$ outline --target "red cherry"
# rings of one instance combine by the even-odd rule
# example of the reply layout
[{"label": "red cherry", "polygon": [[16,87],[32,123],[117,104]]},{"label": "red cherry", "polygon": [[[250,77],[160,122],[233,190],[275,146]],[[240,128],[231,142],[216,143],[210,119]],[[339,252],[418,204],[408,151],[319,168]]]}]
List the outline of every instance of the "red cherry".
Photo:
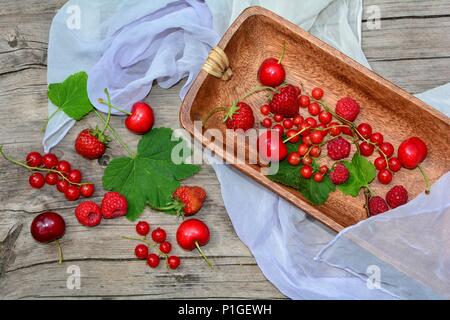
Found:
[{"label": "red cherry", "polygon": [[135,254],[138,259],[143,260],[147,259],[149,251],[147,246],[143,244],[138,244],[135,248]]},{"label": "red cherry", "polygon": [[71,183],[80,183],[82,179],[82,175],[80,171],[76,169],[71,169],[67,177]]},{"label": "red cherry", "polygon": [[169,267],[169,268],[174,270],[178,268],[181,262],[180,258],[177,256],[171,256],[167,259],[167,263]]},{"label": "red cherry", "polygon": [[264,106],[263,104],[260,108],[260,110],[261,114],[265,115],[269,115],[270,113],[270,106],[266,104]]},{"label": "red cherry", "polygon": [[381,170],[386,169],[387,165],[386,160],[383,156],[376,158],[374,162],[374,165],[377,170]]},{"label": "red cherry", "polygon": [[162,252],[166,254],[170,253],[171,249],[172,251],[172,246],[170,242],[164,242],[162,243],[161,243],[159,248],[161,252]]},{"label": "red cherry", "polygon": [[80,193],[82,197],[88,198],[92,196],[95,190],[95,188],[94,184],[84,184],[80,186]]},{"label": "red cherry", "polygon": [[361,136],[365,138],[366,139],[370,138],[370,137],[372,133],[372,127],[367,123],[362,123],[358,125],[357,130]]},{"label": "red cherry", "polygon": [[157,229],[153,230],[151,236],[153,240],[154,241],[158,243],[163,243],[166,239],[167,235],[165,230],[161,228],[158,227]]},{"label": "red cherry", "polygon": [[289,138],[288,142],[291,143],[297,143],[300,139],[300,135],[299,135],[297,130],[295,130],[291,129],[286,132],[286,137]]},{"label": "red cherry", "polygon": [[310,179],[313,174],[313,170],[311,166],[309,165],[305,165],[301,168],[300,172],[301,176],[306,179]]},{"label": "red cherry", "polygon": [[310,104],[310,100],[309,96],[305,95],[301,95],[298,100],[298,102],[300,106],[300,107],[307,108]]},{"label": "red cherry", "polygon": [[58,159],[55,154],[49,153],[47,154],[45,154],[42,158],[42,164],[43,164],[45,168],[51,169],[55,167],[58,163]]},{"label": "red cherry", "polygon": [[296,115],[293,119],[294,125],[298,126],[297,127],[302,124],[304,120],[303,116],[299,115]]},{"label": "red cherry", "polygon": [[210,238],[210,231],[206,224],[201,221],[197,219],[189,219],[181,223],[177,230],[176,235],[177,242],[182,249],[186,250],[191,251],[199,246],[204,246],[209,242]]},{"label": "red cherry", "polygon": [[155,254],[149,254],[147,257],[147,264],[152,268],[157,268],[160,262],[160,258]]},{"label": "red cherry", "polygon": [[132,107],[131,111],[131,115],[128,116],[125,121],[125,126],[132,132],[138,134],[144,134],[150,131],[154,124],[154,114],[153,110],[150,105],[144,102],[136,102]]},{"label": "red cherry", "polygon": [[307,155],[303,157],[302,160],[302,164],[306,166],[308,166],[312,164],[312,157]]},{"label": "red cherry", "polygon": [[283,127],[286,129],[290,129],[292,128],[294,124],[292,120],[290,119],[285,119],[283,122]]},{"label": "red cherry", "polygon": [[261,122],[262,126],[266,128],[270,128],[272,125],[272,120],[269,118],[264,118]]},{"label": "red cherry", "polygon": [[394,172],[398,172],[401,168],[401,164],[398,158],[394,157],[391,157],[388,161],[388,166],[390,170]]},{"label": "red cherry", "polygon": [[370,140],[373,144],[374,143],[378,145],[381,145],[383,143],[384,139],[383,135],[381,133],[377,132],[375,133],[374,133],[370,136]]},{"label": "red cherry", "polygon": [[45,185],[45,179],[43,175],[40,173],[36,172],[29,176],[29,184],[30,184],[32,188],[40,189],[41,188]]},{"label": "red cherry", "polygon": [[26,157],[26,162],[28,166],[33,167],[40,167],[42,164],[42,157],[40,153],[38,152],[32,151],[34,152],[30,152]]},{"label": "red cherry", "polygon": [[144,221],[139,221],[136,225],[135,229],[136,229],[137,234],[141,235],[142,236],[147,236],[150,230],[150,224]]},{"label": "red cherry", "polygon": [[276,122],[280,122],[284,120],[284,116],[279,114],[275,114],[273,117],[274,121]]},{"label": "red cherry", "polygon": [[319,168],[319,172],[323,174],[326,174],[328,171],[329,170],[328,166],[324,165],[323,165]]},{"label": "red cherry", "polygon": [[281,124],[277,124],[273,126],[272,129],[276,131],[277,131],[281,138],[282,135],[283,137],[284,132],[284,128]]},{"label": "red cherry", "polygon": [[387,142],[383,142],[379,147],[382,152],[389,158],[390,157],[394,154],[394,147],[391,143]]},{"label": "red cherry", "polygon": [[375,148],[373,144],[368,143],[364,141],[359,145],[359,149],[361,154],[362,155],[366,157],[367,157],[373,154]]},{"label": "red cherry", "polygon": [[68,161],[62,160],[61,162],[60,160],[56,166],[56,170],[57,170],[67,175],[70,171],[71,169],[71,165]]},{"label": "red cherry", "polygon": [[54,185],[58,182],[59,178],[59,175],[57,173],[53,172],[48,172],[45,177],[45,182],[49,185]]},{"label": "red cherry", "polygon": [[415,144],[418,149],[419,153],[421,156],[421,162],[426,158],[428,153],[428,149],[424,141],[417,137],[412,137],[408,139],[409,141],[410,142]]},{"label": "red cherry", "polygon": [[322,111],[321,111],[318,117],[319,121],[323,124],[325,125],[330,123],[332,119],[332,114],[329,112],[324,110]]},{"label": "red cherry", "polygon": [[313,177],[313,180],[316,182],[322,182],[324,178],[324,175],[322,173],[318,172],[316,172]]},{"label": "red cherry", "polygon": [[314,132],[310,133],[311,140],[313,144],[319,144],[323,142],[323,133],[320,131],[312,131]]},{"label": "red cherry", "polygon": [[303,143],[304,144],[299,145],[298,150],[299,154],[302,156],[303,156],[308,152],[309,148],[309,146]]},{"label": "red cherry", "polygon": [[278,59],[272,58],[264,60],[260,67],[258,71],[258,78],[261,84],[265,86],[276,87],[280,85],[284,82],[286,75],[285,69]]},{"label": "red cherry", "polygon": [[298,166],[300,164],[301,158],[300,154],[297,152],[291,152],[288,156],[287,160],[290,165],[293,166]]},{"label": "red cherry", "polygon": [[68,189],[70,185],[66,180],[62,179],[60,181],[59,179],[57,183],[56,184],[57,190],[63,193],[65,193],[67,189]]},{"label": "red cherry", "polygon": [[324,90],[322,88],[316,87],[315,89],[314,87],[311,94],[312,96],[315,100],[319,100],[322,99],[322,98],[324,94]]},{"label": "red cherry", "polygon": [[30,229],[32,237],[37,241],[41,243],[46,243],[54,241],[60,238],[64,235],[65,231],[65,222],[63,218],[59,214],[52,212],[45,212],[40,214],[34,218],[31,224]]},{"label": "red cherry", "polygon": [[378,179],[380,183],[385,184],[389,184],[392,180],[393,177],[391,172],[390,171],[386,169],[383,169],[378,172]]},{"label": "red cherry", "polygon": [[321,112],[321,108],[319,104],[315,102],[312,102],[308,107],[308,111],[312,116],[316,116]]},{"label": "red cherry", "polygon": [[79,187],[71,185],[67,189],[64,193],[65,196],[68,201],[75,201],[79,199],[80,195],[80,191]]},{"label": "red cherry", "polygon": [[408,169],[413,169],[417,167],[426,157],[428,152],[426,144],[419,138],[413,137],[406,140],[401,143],[398,149],[398,158],[402,166]]},{"label": "red cherry", "polygon": [[329,131],[332,136],[336,136],[340,134],[341,132],[341,127],[339,127],[339,124],[335,122],[330,122],[328,126],[329,129],[330,127]]},{"label": "red cherry", "polygon": [[269,161],[280,161],[284,160],[287,156],[288,152],[286,146],[281,139],[281,135],[271,131],[267,131],[263,133],[258,137],[257,144],[258,152],[262,159]]},{"label": "red cherry", "polygon": [[316,158],[320,156],[321,154],[321,148],[318,146],[313,146],[310,151],[310,156]]}]

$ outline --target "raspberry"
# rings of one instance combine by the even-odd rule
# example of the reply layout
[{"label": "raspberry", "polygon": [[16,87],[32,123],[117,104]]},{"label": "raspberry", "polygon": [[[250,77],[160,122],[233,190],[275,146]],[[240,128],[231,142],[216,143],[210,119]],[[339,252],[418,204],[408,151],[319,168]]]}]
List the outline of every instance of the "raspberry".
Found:
[{"label": "raspberry", "polygon": [[292,85],[287,85],[279,89],[279,93],[274,94],[272,100],[270,104],[270,111],[274,114],[281,115],[285,117],[293,117],[297,115],[299,111],[298,96],[300,92],[299,88]]},{"label": "raspberry", "polygon": [[402,205],[407,203],[408,199],[408,193],[406,189],[401,185],[397,185],[387,192],[386,196],[386,200],[389,205],[391,208],[395,208]]},{"label": "raspberry", "polygon": [[385,200],[379,196],[373,196],[375,197],[371,197],[369,201],[369,211],[371,215],[377,215],[385,212],[389,210],[389,208]]},{"label": "raspberry", "polygon": [[101,211],[105,219],[110,219],[123,216],[127,214],[128,210],[128,204],[126,198],[118,192],[107,192],[104,196],[102,200],[101,207]]},{"label": "raspberry", "polygon": [[353,99],[350,97],[344,97],[339,100],[336,105],[336,109],[335,110],[337,114],[338,115],[347,120],[353,122],[357,117],[360,111],[360,107],[358,103]]},{"label": "raspberry", "polygon": [[351,147],[350,143],[342,137],[338,137],[338,138],[332,140],[328,142],[327,146],[328,154],[329,157],[334,160],[340,160],[345,158],[349,156]]},{"label": "raspberry", "polygon": [[86,201],[81,203],[76,207],[75,211],[75,215],[80,224],[81,224],[88,227],[92,227],[96,226],[101,222],[102,216],[101,210],[97,204],[91,201]]},{"label": "raspberry", "polygon": [[348,179],[349,177],[349,173],[348,169],[343,165],[344,164],[338,163],[330,174],[330,178],[333,184],[337,185],[345,183]]}]

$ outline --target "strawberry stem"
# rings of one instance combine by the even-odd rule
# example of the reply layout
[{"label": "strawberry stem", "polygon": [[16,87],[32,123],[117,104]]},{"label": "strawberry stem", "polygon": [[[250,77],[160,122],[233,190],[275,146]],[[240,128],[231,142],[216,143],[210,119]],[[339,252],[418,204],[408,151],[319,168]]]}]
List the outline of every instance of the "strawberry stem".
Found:
[{"label": "strawberry stem", "polygon": [[56,263],[61,264],[62,264],[63,260],[63,253],[61,245],[59,240],[58,238],[55,242],[57,246],[58,254],[58,262]]},{"label": "strawberry stem", "polygon": [[202,250],[199,244],[198,245],[198,241],[195,241],[195,244],[197,249],[199,253],[211,269],[212,267],[213,269],[213,265],[209,260],[205,254]]},{"label": "strawberry stem", "polygon": [[283,59],[285,55],[286,49],[286,41],[283,41],[283,47],[282,52],[280,58],[279,56],[278,64],[281,64]]},{"label": "strawberry stem", "polygon": [[424,179],[425,183],[425,194],[430,194],[430,184],[429,179],[422,166],[420,165],[418,165],[418,168]]}]

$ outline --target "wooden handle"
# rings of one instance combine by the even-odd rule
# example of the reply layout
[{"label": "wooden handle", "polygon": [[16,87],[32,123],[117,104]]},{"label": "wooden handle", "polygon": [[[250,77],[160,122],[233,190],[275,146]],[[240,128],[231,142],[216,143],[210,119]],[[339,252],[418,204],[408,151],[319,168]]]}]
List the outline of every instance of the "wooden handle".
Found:
[{"label": "wooden handle", "polygon": [[232,77],[233,73],[229,65],[229,61],[227,56],[225,52],[219,47],[214,47],[210,52],[207,59],[204,64],[202,69],[208,73],[213,76],[221,79],[225,81],[229,80]]}]

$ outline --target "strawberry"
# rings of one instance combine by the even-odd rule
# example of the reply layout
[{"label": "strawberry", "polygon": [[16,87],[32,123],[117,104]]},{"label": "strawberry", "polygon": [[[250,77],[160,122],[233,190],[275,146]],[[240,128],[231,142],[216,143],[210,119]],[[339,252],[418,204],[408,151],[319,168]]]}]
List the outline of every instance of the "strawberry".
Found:
[{"label": "strawberry", "polygon": [[91,160],[100,158],[105,152],[110,138],[104,134],[98,129],[90,130],[92,129],[85,129],[81,131],[75,141],[75,148],[76,152],[85,158]]},{"label": "strawberry", "polygon": [[156,210],[170,212],[174,212],[178,215],[187,216],[191,216],[197,213],[202,207],[203,203],[206,198],[206,193],[204,189],[200,187],[196,186],[182,186],[178,187],[172,195],[173,200],[166,206],[162,208],[155,208]]},{"label": "strawberry", "polygon": [[298,96],[300,92],[299,88],[292,85],[287,85],[279,88],[279,92],[274,94],[271,101],[270,105],[270,109],[271,113],[281,115],[288,118],[291,118],[297,115],[299,111]]},{"label": "strawberry", "polygon": [[103,217],[107,219],[111,219],[119,217],[124,216],[128,213],[128,202],[124,196],[117,192],[107,192],[104,196],[102,200],[101,206],[101,210]]},{"label": "strawberry", "polygon": [[232,105],[228,110],[224,118],[224,122],[225,122],[228,129],[235,129],[233,130],[241,129],[245,131],[254,127],[255,119],[253,111],[249,105],[243,102],[239,102]]}]

